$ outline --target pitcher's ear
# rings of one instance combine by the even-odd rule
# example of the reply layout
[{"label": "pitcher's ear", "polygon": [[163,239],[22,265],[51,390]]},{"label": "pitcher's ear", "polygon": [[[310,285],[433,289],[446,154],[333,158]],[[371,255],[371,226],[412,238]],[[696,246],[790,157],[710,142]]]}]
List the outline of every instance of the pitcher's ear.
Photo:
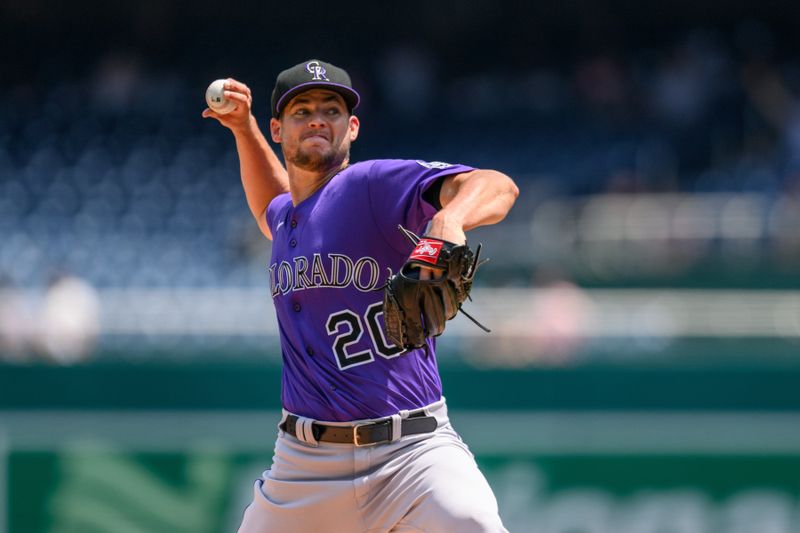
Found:
[{"label": "pitcher's ear", "polygon": [[349,119],[349,133],[351,142],[356,140],[358,136],[360,125],[359,119],[355,115],[351,115]]},{"label": "pitcher's ear", "polygon": [[280,144],[281,140],[281,136],[282,124],[278,119],[272,118],[270,120],[270,132],[273,142]]}]

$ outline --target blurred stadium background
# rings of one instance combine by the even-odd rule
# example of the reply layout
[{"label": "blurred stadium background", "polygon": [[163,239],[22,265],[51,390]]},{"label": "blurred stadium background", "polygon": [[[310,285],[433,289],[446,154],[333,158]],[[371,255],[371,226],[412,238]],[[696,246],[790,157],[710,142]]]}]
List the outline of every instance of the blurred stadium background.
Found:
[{"label": "blurred stadium background", "polygon": [[287,66],[316,55],[348,68],[363,95],[362,132],[352,158],[402,157],[459,162],[502,170],[515,177],[523,193],[505,223],[473,232],[493,261],[482,271],[470,310],[495,330],[489,337],[458,317],[440,342],[442,374],[453,417],[497,493],[508,529],[536,533],[797,533],[800,528],[800,69],[796,32],[800,4],[789,2],[508,2],[306,3],[194,3],[4,0],[0,5],[3,94],[0,115],[0,533],[234,531],[256,476],[269,465],[279,409],[280,357],[268,287],[269,246],[252,222],[240,187],[235,149],[228,131],[200,117],[206,85],[228,75],[249,83],[256,96],[255,110],[263,127],[274,75]]}]

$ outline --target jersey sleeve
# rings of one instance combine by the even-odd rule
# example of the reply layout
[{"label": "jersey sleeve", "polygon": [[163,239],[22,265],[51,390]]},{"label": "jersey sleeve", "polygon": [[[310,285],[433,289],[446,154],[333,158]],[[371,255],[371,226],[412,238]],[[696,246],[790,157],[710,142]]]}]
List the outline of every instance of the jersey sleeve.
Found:
[{"label": "jersey sleeve", "polygon": [[370,204],[373,219],[387,241],[400,253],[408,253],[409,243],[397,228],[398,223],[419,235],[423,233],[427,224],[436,212],[436,208],[424,199],[423,193],[441,178],[451,175],[474,170],[475,168],[459,164],[413,160],[375,160],[371,168],[367,180],[369,192]]}]

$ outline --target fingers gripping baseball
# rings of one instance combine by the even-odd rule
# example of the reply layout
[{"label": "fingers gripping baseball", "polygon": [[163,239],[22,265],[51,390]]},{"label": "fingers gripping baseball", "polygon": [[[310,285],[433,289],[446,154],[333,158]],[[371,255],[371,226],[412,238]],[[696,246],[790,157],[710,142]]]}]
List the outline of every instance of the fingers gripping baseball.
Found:
[{"label": "fingers gripping baseball", "polygon": [[231,78],[225,79],[223,97],[228,100],[235,103],[235,107],[229,112],[224,114],[217,112],[212,109],[207,107],[201,115],[205,118],[213,118],[217,120],[224,126],[233,129],[247,125],[252,112],[252,94],[250,89],[247,85]]}]

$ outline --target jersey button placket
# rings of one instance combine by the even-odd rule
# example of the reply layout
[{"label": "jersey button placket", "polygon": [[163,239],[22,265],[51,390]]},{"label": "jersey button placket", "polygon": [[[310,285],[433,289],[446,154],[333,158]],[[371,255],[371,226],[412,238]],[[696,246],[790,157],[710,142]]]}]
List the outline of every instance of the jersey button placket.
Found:
[{"label": "jersey button placket", "polygon": [[298,225],[297,219],[293,214],[289,223],[291,229],[289,230],[290,235],[289,246],[294,249],[297,245],[297,240],[294,235],[294,231]]},{"label": "jersey button placket", "polygon": [[301,306],[299,303],[294,303],[293,308],[295,312],[300,312],[302,307]]}]

